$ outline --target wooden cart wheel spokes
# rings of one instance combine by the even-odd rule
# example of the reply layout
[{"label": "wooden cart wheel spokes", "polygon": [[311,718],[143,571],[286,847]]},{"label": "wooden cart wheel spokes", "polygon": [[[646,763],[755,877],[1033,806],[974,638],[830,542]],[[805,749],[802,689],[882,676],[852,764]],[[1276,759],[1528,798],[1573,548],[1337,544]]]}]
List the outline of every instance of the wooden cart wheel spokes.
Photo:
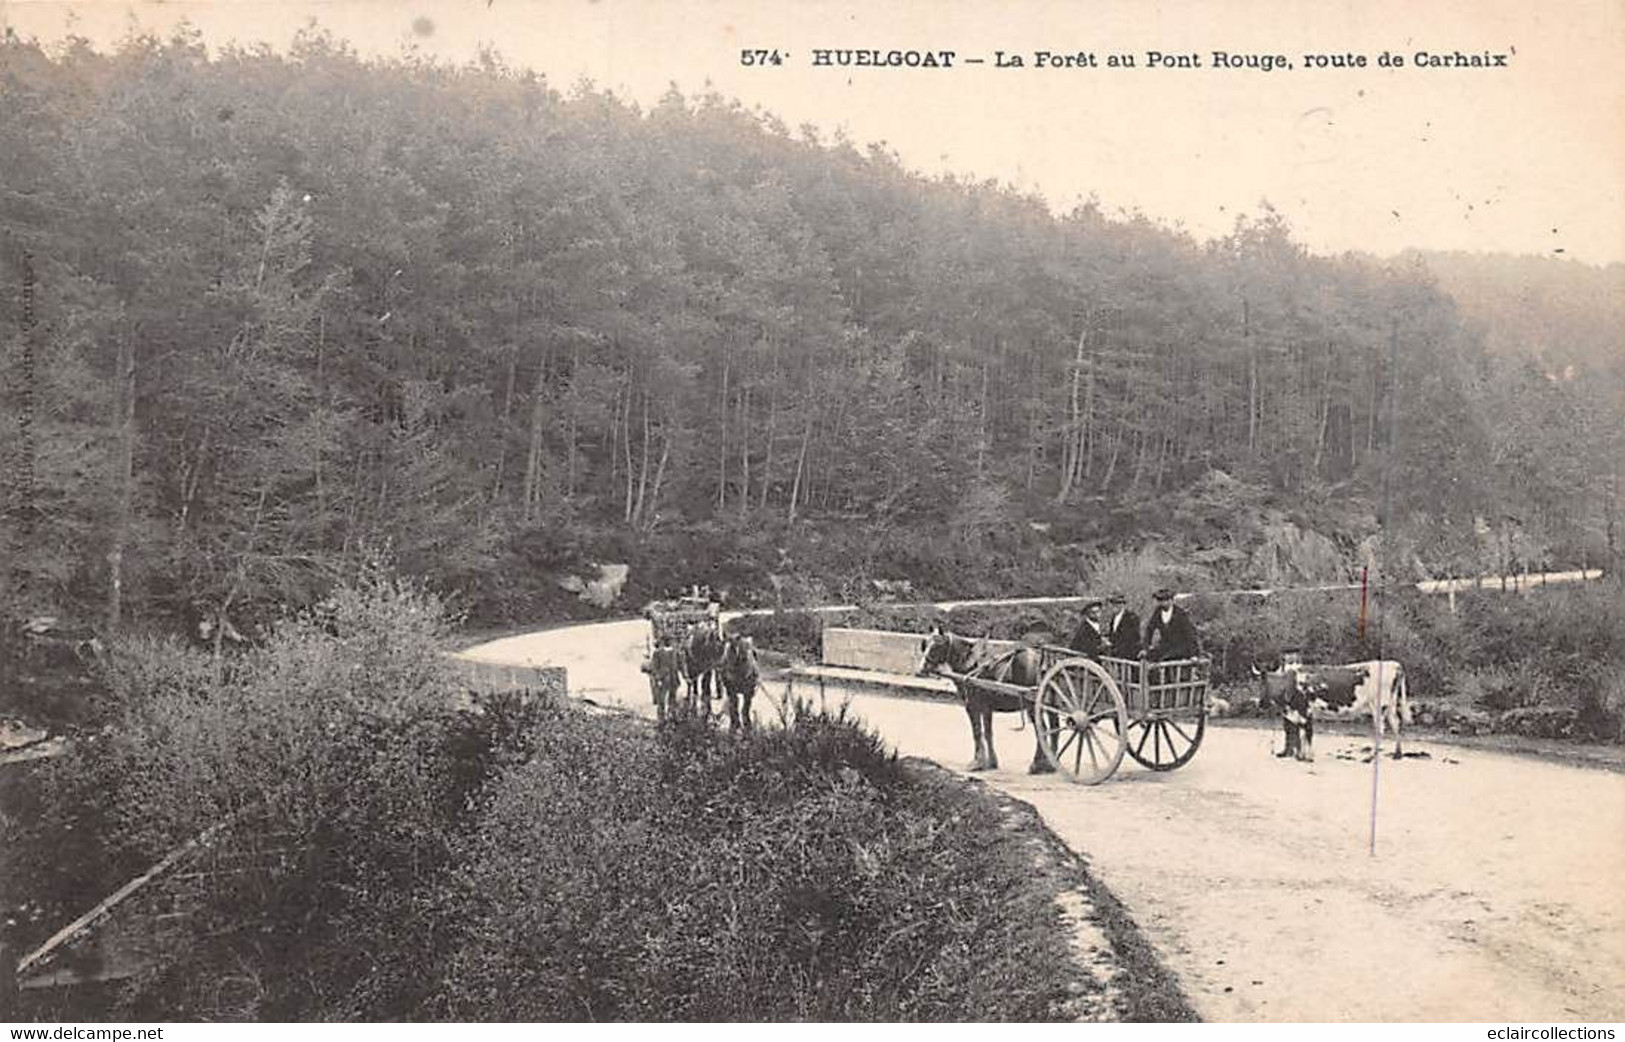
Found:
[{"label": "wooden cart wheel spokes", "polygon": [[1137,719],[1128,727],[1127,752],[1134,760],[1150,770],[1171,771],[1189,762],[1201,744],[1205,731],[1205,712],[1191,717],[1149,717]]},{"label": "wooden cart wheel spokes", "polygon": [[1073,781],[1083,784],[1097,784],[1112,776],[1127,750],[1128,710],[1120,690],[1110,675],[1096,663],[1078,657],[1061,660],[1044,673],[1035,692],[1035,717],[1040,745],[1050,762]]}]

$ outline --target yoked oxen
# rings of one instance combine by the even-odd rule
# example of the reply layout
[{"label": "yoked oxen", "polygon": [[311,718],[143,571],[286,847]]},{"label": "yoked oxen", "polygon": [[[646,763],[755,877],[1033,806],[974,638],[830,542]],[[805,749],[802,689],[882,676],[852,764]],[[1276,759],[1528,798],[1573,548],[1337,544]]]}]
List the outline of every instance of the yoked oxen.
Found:
[{"label": "yoked oxen", "polygon": [[1291,659],[1266,671],[1254,666],[1252,670],[1260,685],[1260,704],[1264,709],[1280,706],[1286,738],[1285,748],[1277,756],[1292,756],[1301,761],[1312,761],[1313,724],[1315,711],[1329,711],[1341,716],[1371,715],[1374,707],[1383,714],[1384,726],[1393,733],[1395,742],[1394,759],[1402,758],[1402,724],[1411,722],[1411,712],[1403,666],[1394,660],[1374,660],[1338,665],[1310,665]]}]

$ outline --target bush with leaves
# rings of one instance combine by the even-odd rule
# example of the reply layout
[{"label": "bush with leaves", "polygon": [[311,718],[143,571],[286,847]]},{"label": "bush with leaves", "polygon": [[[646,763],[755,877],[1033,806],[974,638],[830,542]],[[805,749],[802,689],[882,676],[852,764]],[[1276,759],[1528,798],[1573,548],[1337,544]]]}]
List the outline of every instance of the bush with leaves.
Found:
[{"label": "bush with leaves", "polygon": [[[186,929],[160,967],[126,989],[124,1012],[138,1018],[186,1019],[243,1016],[276,1019],[353,1016],[384,1019],[416,1006],[432,983],[448,920],[438,899],[465,835],[482,813],[493,781],[532,753],[535,731],[555,709],[511,694],[467,698],[442,652],[454,621],[439,597],[378,566],[337,589],[315,610],[278,626],[264,648],[223,660],[168,642],[132,641],[115,648],[111,669],[120,718],[104,737],[79,743],[57,771],[45,773],[33,820],[42,825],[72,821],[87,777],[98,787],[95,863],[116,864],[127,875],[219,825],[212,848],[249,870],[208,875]],[[40,832],[29,847],[45,860],[70,854],[61,837]],[[109,879],[84,880],[77,897],[110,891]],[[253,981],[249,999],[222,983]],[[58,925],[68,909],[51,909]],[[238,995],[226,1009],[220,994]]]},{"label": "bush with leaves", "polygon": [[822,653],[822,631],[826,621],[818,614],[799,611],[782,611],[768,614],[741,616],[730,621],[726,628],[728,633],[750,636],[759,648],[778,651],[803,661],[818,661]]},{"label": "bush with leaves", "polygon": [[1027,1020],[1052,1018],[1061,1006],[1070,958],[1050,899],[1023,885],[1031,870],[1001,833],[996,809],[961,786],[911,777],[876,737],[845,716],[814,713],[792,706],[789,721],[743,740],[682,722],[662,728],[657,739],[620,721],[565,716],[545,730],[538,756],[509,778],[472,848],[469,872],[460,881],[468,914],[463,940],[428,1015],[471,1020]]}]

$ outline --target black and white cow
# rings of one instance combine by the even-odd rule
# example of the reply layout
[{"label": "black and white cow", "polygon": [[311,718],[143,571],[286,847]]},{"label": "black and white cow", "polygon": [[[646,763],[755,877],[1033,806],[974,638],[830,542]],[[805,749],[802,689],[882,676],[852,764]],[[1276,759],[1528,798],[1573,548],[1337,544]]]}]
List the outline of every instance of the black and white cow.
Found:
[{"label": "black and white cow", "polygon": [[1292,756],[1303,761],[1312,761],[1313,717],[1316,710],[1333,712],[1340,716],[1371,715],[1374,706],[1383,716],[1385,727],[1395,735],[1395,759],[1402,757],[1402,724],[1412,722],[1403,665],[1394,660],[1375,660],[1337,665],[1308,665],[1291,658],[1267,672],[1254,665],[1253,672],[1260,684],[1260,704],[1265,708],[1280,706],[1287,744],[1279,756]]}]

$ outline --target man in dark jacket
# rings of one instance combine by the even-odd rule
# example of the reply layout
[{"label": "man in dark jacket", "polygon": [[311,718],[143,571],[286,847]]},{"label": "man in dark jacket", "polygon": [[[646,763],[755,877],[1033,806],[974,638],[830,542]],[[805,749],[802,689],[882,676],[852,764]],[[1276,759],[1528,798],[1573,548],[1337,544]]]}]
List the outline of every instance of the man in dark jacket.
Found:
[{"label": "man in dark jacket", "polygon": [[1087,658],[1097,660],[1106,652],[1107,640],[1102,621],[1102,601],[1090,601],[1084,606],[1082,618],[1069,643],[1071,648]]},{"label": "man in dark jacket", "polygon": [[1185,610],[1175,603],[1172,589],[1163,588],[1154,592],[1156,606],[1146,624],[1144,634],[1145,656],[1154,661],[1192,658],[1201,654],[1200,642],[1193,624]]},{"label": "man in dark jacket", "polygon": [[1126,598],[1122,592],[1113,592],[1107,599],[1109,614],[1106,629],[1109,653],[1114,657],[1133,660],[1140,657],[1141,643],[1141,622],[1137,614],[1126,607]]}]

